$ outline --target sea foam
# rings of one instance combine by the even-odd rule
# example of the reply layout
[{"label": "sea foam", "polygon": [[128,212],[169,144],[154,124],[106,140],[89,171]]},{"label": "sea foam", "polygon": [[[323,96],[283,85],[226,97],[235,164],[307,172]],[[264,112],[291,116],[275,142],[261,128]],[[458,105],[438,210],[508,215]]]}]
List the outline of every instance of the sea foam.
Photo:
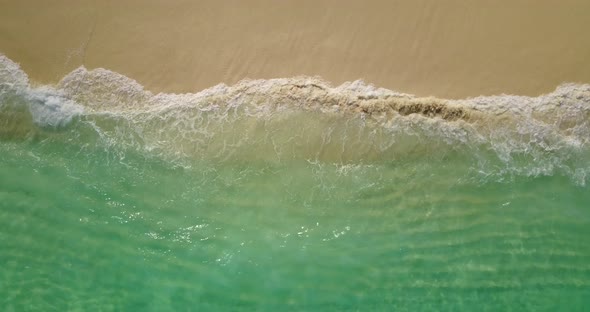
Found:
[{"label": "sea foam", "polygon": [[[44,128],[63,128],[76,119],[78,127],[85,125],[97,133],[97,140],[116,146],[152,153],[177,161],[189,159],[257,159],[280,161],[291,159],[312,159],[337,163],[372,161],[394,161],[402,157],[421,157],[451,152],[469,154],[475,170],[485,176],[528,175],[550,175],[560,171],[584,184],[590,167],[590,84],[562,84],[553,92],[535,97],[508,95],[486,96],[457,100],[421,97],[377,87],[358,80],[334,87],[318,77],[300,77],[260,80],[244,80],[232,86],[221,84],[199,92],[182,94],[160,93],[154,94],[129,77],[101,68],[91,70],[81,67],[68,74],[55,86],[33,87],[17,64],[0,55],[0,88],[3,107],[8,103],[22,103],[27,109],[32,123],[30,131],[37,133]],[[14,109],[4,108],[5,121]],[[4,128],[3,137],[9,136],[10,129]],[[20,124],[18,132],[22,135],[24,129]]]}]

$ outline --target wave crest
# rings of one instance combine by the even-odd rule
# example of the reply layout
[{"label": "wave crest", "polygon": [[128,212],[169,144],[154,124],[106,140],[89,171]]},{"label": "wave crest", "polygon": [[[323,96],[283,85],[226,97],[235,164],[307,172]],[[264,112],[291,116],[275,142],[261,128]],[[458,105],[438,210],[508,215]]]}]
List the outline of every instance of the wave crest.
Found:
[{"label": "wave crest", "polygon": [[[261,80],[244,80],[232,86],[221,84],[200,92],[183,94],[152,93],[132,79],[108,70],[78,68],[66,76],[54,87],[31,87],[26,76],[14,62],[0,55],[0,121],[3,125],[2,138],[42,134],[44,128],[71,128],[63,131],[96,133],[94,141],[120,150],[133,149],[181,162],[192,159],[255,159],[267,161],[283,161],[287,159],[311,159],[341,163],[372,161],[390,162],[405,159],[429,157],[441,160],[449,153],[466,156],[473,170],[484,176],[529,175],[548,175],[563,171],[583,185],[590,171],[590,85],[564,84],[551,93],[535,97],[503,95],[454,100],[415,96],[372,86],[361,81],[350,82],[334,87],[319,78],[301,77]],[[75,120],[75,126],[67,127]]]}]

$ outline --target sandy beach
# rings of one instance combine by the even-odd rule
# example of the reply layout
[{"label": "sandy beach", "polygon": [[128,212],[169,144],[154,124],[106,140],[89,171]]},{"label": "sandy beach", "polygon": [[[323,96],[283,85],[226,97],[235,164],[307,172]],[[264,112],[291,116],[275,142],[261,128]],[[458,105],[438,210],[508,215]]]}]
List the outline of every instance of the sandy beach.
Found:
[{"label": "sandy beach", "polygon": [[455,98],[506,93],[510,94],[533,95],[549,92],[563,82],[590,83],[590,38],[588,34],[590,1],[538,1],[528,0],[506,1],[372,1],[368,3],[357,1],[277,1],[263,0],[241,1],[156,1],[152,0],[102,1],[65,1],[1,0],[0,6],[0,52],[19,63],[36,83],[54,83],[80,65],[92,68],[103,67],[129,76],[155,92],[193,92],[221,83],[232,84],[243,79],[290,77],[302,75],[318,76],[335,85],[351,80],[362,79],[377,86],[419,95]]},{"label": "sandy beach", "polygon": [[206,311],[227,312],[274,311],[338,312],[345,311],[587,311],[590,304],[590,99],[590,0],[47,0],[0,0],[0,311]]}]

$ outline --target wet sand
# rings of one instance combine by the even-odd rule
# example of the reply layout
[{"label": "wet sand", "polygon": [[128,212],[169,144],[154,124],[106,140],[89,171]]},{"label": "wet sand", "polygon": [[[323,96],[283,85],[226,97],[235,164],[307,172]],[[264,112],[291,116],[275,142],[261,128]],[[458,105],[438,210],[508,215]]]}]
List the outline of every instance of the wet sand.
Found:
[{"label": "wet sand", "polygon": [[373,1],[369,4],[358,1],[279,1],[261,0],[239,1],[157,1],[153,0],[99,1],[64,1],[0,0],[0,52],[19,63],[35,82],[54,83],[81,64],[89,68],[104,67],[136,79],[150,91],[193,92],[221,83],[232,84],[244,78],[272,78],[304,75],[319,76],[335,85],[360,78],[378,86],[409,93],[454,98],[505,93],[531,95],[549,92],[562,82],[590,83],[590,1],[536,1],[532,0],[490,1]]}]

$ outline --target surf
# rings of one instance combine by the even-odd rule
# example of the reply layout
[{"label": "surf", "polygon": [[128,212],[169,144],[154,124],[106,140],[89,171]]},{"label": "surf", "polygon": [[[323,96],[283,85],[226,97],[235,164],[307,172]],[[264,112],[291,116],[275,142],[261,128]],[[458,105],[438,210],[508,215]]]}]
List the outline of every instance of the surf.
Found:
[{"label": "surf", "polygon": [[56,86],[40,86],[30,83],[26,74],[14,62],[0,55],[0,117],[3,139],[68,140],[84,146],[94,145],[112,149],[121,154],[132,151],[186,166],[198,161],[264,161],[277,162],[303,160],[348,164],[377,162],[382,163],[449,153],[466,155],[474,174],[499,179],[515,176],[565,175],[581,186],[587,183],[590,170],[590,84],[563,84],[551,93],[534,97],[503,95],[453,100],[415,96],[373,86],[359,80],[334,87],[320,78],[302,77],[262,80],[245,80],[233,86],[221,84],[199,92],[182,94],[161,93],[153,94],[131,78],[102,68],[90,70],[81,67],[68,74]]}]

